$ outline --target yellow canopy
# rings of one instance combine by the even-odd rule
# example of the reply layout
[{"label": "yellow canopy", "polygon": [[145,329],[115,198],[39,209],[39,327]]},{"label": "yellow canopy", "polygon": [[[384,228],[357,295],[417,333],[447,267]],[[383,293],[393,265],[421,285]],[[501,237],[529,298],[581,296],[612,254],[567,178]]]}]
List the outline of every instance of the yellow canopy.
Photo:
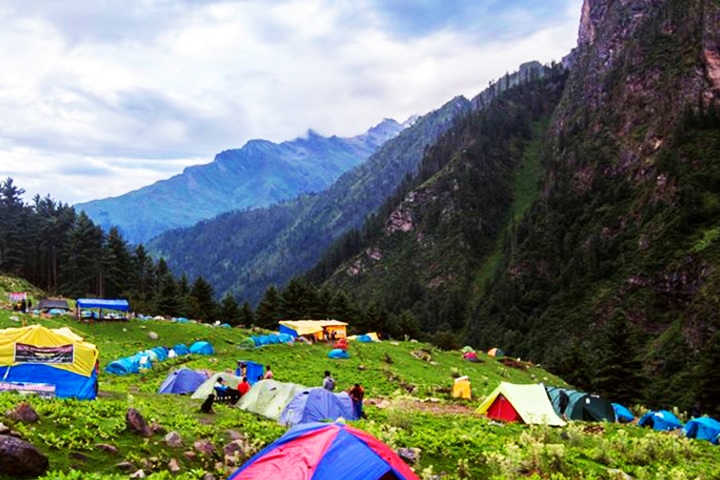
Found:
[{"label": "yellow canopy", "polygon": [[334,320],[289,320],[287,321],[280,321],[279,324],[289,328],[297,332],[297,335],[314,335],[317,339],[322,339],[323,332],[327,330],[329,332],[336,331],[338,337],[345,337],[347,323]]},{"label": "yellow canopy", "polygon": [[98,348],[93,344],[87,343],[82,338],[67,327],[52,330],[37,324],[20,328],[9,328],[0,330],[0,366],[13,366],[24,363],[43,363],[48,364],[56,368],[65,370],[88,377],[92,374],[98,355]]},{"label": "yellow canopy", "polygon": [[512,406],[525,423],[530,424],[545,424],[553,426],[563,426],[567,423],[561,419],[555,412],[543,384],[514,384],[505,382],[501,382],[499,386],[495,389],[477,409],[477,413],[486,413],[496,400],[498,396],[502,395]]}]

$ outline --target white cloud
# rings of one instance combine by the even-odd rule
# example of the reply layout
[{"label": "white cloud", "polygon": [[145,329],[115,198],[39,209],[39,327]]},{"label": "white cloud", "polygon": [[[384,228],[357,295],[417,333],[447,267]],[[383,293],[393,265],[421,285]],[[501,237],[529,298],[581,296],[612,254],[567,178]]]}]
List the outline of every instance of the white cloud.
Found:
[{"label": "white cloud", "polygon": [[72,203],[121,194],[180,172],[185,165],[210,162],[216,152],[241,146],[251,138],[285,141],[312,128],[324,134],[356,135],[385,117],[403,120],[413,114],[428,112],[460,93],[472,98],[493,80],[529,60],[559,60],[575,43],[581,0],[518,1],[466,0],[410,4],[396,0],[333,1],[327,0],[245,0],[216,2],[153,0],[130,2],[28,1],[0,6],[0,60],[4,66],[0,84],[0,177],[10,176],[31,196],[37,193]]}]

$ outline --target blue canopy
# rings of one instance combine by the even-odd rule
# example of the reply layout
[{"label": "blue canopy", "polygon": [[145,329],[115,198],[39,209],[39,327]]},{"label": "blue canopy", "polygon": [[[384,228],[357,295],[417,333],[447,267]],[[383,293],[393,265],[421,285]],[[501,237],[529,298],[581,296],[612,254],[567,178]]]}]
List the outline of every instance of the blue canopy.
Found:
[{"label": "blue canopy", "polygon": [[112,310],[125,311],[129,311],[129,304],[126,300],[116,299],[112,300],[106,299],[78,299],[76,302],[77,307],[83,309],[88,309],[95,308]]},{"label": "blue canopy", "polygon": [[666,410],[661,410],[657,411],[651,411],[642,416],[638,422],[638,426],[649,427],[655,430],[664,431],[674,430],[682,427],[683,426],[679,419],[672,413]]},{"label": "blue canopy", "polygon": [[351,399],[346,392],[335,394],[321,387],[317,387],[299,392],[282,411],[279,422],[283,425],[291,426],[302,423],[317,422],[328,420],[336,420],[342,417],[347,420],[357,420],[358,418],[354,410]]},{"label": "blue canopy", "polygon": [[709,417],[699,417],[688,421],[683,430],[683,434],[687,437],[710,441],[717,445],[719,440],[720,430],[720,422],[717,421]]},{"label": "blue canopy", "polygon": [[238,360],[238,364],[235,375],[238,377],[242,378],[243,374],[241,364],[245,364],[245,372],[244,376],[246,376],[250,385],[254,385],[258,381],[263,378],[264,374],[264,365],[251,361],[242,360]]},{"label": "blue canopy", "polygon": [[329,358],[338,359],[345,359],[350,358],[350,355],[345,351],[341,349],[334,349],[329,352],[328,356]]},{"label": "blue canopy", "polygon": [[215,353],[213,346],[209,342],[205,341],[199,341],[194,343],[190,346],[189,351],[191,353],[205,355],[211,355]]},{"label": "blue canopy", "polygon": [[160,387],[158,393],[163,394],[183,394],[192,393],[206,380],[205,376],[195,371],[185,368],[171,372],[166,378]]},{"label": "blue canopy", "polygon": [[612,403],[612,406],[615,412],[616,416],[618,422],[623,423],[627,423],[632,422],[635,418],[631,411],[623,405],[616,403]]}]

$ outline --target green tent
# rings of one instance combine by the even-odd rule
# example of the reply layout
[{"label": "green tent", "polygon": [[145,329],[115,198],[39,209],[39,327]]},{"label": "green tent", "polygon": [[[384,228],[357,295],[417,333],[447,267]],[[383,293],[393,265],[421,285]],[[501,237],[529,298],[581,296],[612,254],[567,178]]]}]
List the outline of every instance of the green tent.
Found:
[{"label": "green tent", "polygon": [[280,382],[273,380],[261,380],[251,387],[249,392],[243,396],[236,406],[241,409],[252,412],[271,419],[278,420],[285,406],[294,398],[296,394],[307,389],[307,387],[297,384]]},{"label": "green tent", "polygon": [[616,422],[616,415],[611,403],[599,396],[590,394],[583,392],[555,387],[547,387],[547,391],[552,403],[554,410],[561,415],[559,401],[560,391],[564,391],[568,397],[568,403],[564,413],[567,419],[586,421],[601,421]]},{"label": "green tent", "polygon": [[236,390],[238,386],[242,381],[242,378],[234,376],[232,374],[220,372],[221,373],[216,373],[211,376],[197,388],[190,398],[205,400],[210,393],[215,394],[214,387],[218,377],[222,377],[226,385]]}]

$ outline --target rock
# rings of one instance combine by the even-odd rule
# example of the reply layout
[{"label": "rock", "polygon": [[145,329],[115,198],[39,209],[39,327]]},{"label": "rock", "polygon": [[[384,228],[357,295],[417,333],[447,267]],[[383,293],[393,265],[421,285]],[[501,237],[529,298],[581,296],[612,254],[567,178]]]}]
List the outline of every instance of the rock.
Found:
[{"label": "rock", "polygon": [[150,428],[153,434],[165,435],[164,434],[168,432],[167,431],[164,427],[160,425],[155,421],[153,421],[149,428]]},{"label": "rock", "polygon": [[11,429],[7,426],[0,422],[0,435],[2,435],[9,434]]},{"label": "rock", "polygon": [[633,477],[621,470],[617,469],[608,469],[608,473],[609,473],[612,479],[619,480],[633,480]]},{"label": "rock", "polygon": [[43,475],[47,471],[49,463],[48,458],[39,451],[38,449],[28,442],[9,435],[0,435],[0,475],[12,477],[19,477],[28,476],[37,477]]},{"label": "rock", "polygon": [[119,451],[117,447],[113,445],[109,444],[96,444],[95,447],[96,449],[107,452],[114,455],[118,453]]},{"label": "rock", "polygon": [[116,468],[117,468],[124,471],[128,471],[133,470],[134,466],[131,462],[127,461],[124,461],[117,464],[116,463]]},{"label": "rock", "polygon": [[156,341],[159,339],[159,335],[156,332],[152,331],[148,333],[148,336],[151,340]]},{"label": "rock", "polygon": [[142,469],[140,469],[130,475],[130,477],[131,479],[146,478],[146,475]]},{"label": "rock", "polygon": [[88,456],[82,453],[78,452],[71,452],[69,455],[70,458],[84,462],[88,462],[89,458]]},{"label": "rock", "polygon": [[210,441],[206,439],[201,439],[195,441],[193,445],[194,449],[200,452],[207,455],[211,455],[215,453],[216,449]]},{"label": "rock", "polygon": [[202,478],[202,480],[216,480],[215,477],[212,473],[205,473]]},{"label": "rock", "polygon": [[169,446],[175,448],[181,447],[183,442],[181,435],[177,432],[173,431],[169,433],[164,437],[165,443]]},{"label": "rock", "polygon": [[40,418],[36,411],[32,407],[29,403],[23,401],[14,408],[6,412],[6,416],[12,420],[25,423],[33,423],[37,422]]},{"label": "rock", "polygon": [[396,452],[405,462],[411,464],[411,465],[416,464],[419,460],[420,453],[420,449],[416,448],[397,448]]},{"label": "rock", "polygon": [[168,465],[168,469],[171,473],[175,474],[179,472],[181,468],[177,459],[174,458],[169,461]]},{"label": "rock", "polygon": [[184,456],[191,462],[196,460],[197,458],[197,453],[193,451],[186,451],[185,453],[184,451]]},{"label": "rock", "polygon": [[137,410],[133,408],[129,408],[126,417],[126,421],[129,430],[133,432],[141,435],[145,437],[149,437],[153,434],[146,422],[142,416]]},{"label": "rock", "polygon": [[367,370],[367,367],[364,365],[362,364],[358,366],[358,370],[363,371]]},{"label": "rock", "polygon": [[389,407],[392,404],[387,400],[384,399],[376,403],[376,407],[380,409],[384,409]]},{"label": "rock", "polygon": [[226,464],[232,466],[236,466],[240,464],[240,461],[248,457],[250,452],[250,447],[245,439],[238,439],[226,444],[223,448],[223,454]]},{"label": "rock", "polygon": [[246,439],[245,435],[242,433],[232,429],[228,429],[227,431],[228,437],[229,437],[231,441],[238,440],[242,440]]}]

